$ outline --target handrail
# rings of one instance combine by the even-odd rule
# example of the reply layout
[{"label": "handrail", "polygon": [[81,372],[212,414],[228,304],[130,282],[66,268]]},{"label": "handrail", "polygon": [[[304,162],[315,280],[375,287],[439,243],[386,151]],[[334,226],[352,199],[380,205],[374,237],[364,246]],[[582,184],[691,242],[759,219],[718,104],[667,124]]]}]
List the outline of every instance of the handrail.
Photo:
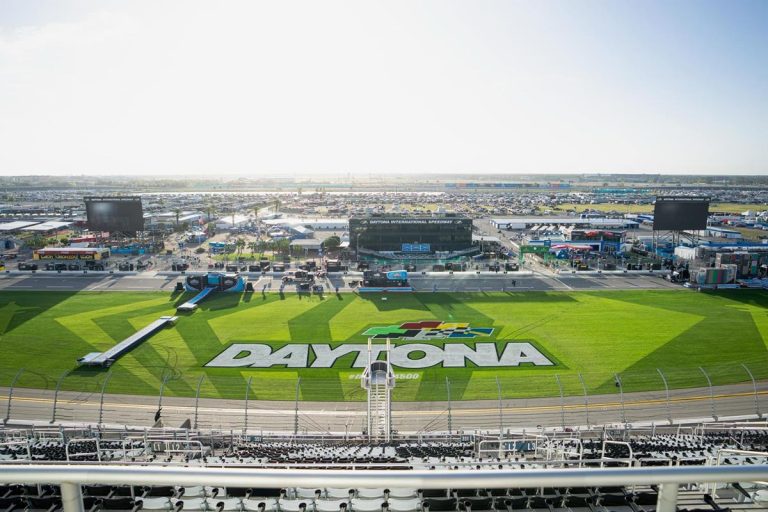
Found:
[{"label": "handrail", "polygon": [[468,489],[475,488],[554,487],[594,485],[598,486],[621,485],[646,485],[667,483],[757,481],[768,479],[768,465],[728,466],[690,466],[641,468],[516,470],[468,471],[462,470],[442,471],[424,470],[402,471],[372,470],[361,471],[343,470],[311,470],[271,469],[267,471],[255,469],[226,468],[106,466],[93,464],[84,466],[45,465],[41,466],[0,466],[0,481],[11,484],[52,484],[60,482],[76,482],[82,484],[121,485],[138,485],[150,483],[154,485],[272,487],[284,487],[287,482],[296,487],[387,488]]}]

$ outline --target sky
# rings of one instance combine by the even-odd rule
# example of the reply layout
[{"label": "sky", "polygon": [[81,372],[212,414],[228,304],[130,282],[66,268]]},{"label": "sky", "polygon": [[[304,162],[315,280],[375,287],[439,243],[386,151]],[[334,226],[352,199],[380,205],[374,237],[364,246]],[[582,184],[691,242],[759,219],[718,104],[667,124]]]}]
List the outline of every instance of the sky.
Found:
[{"label": "sky", "polygon": [[462,173],[589,173],[768,174],[768,2],[761,0],[619,0],[325,1],[0,0],[0,175],[30,174],[276,176]]}]

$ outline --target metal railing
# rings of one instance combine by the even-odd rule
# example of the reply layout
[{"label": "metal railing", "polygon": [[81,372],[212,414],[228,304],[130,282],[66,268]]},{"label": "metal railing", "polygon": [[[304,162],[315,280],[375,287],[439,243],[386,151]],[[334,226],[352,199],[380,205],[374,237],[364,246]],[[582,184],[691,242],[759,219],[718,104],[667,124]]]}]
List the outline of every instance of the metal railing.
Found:
[{"label": "metal railing", "polygon": [[[519,375],[512,371],[476,374],[467,377],[403,372],[392,395],[392,428],[399,432],[517,431],[541,426],[561,428],[633,423],[668,425],[681,419],[765,419],[768,384],[767,366],[754,362],[751,369],[743,364],[722,364],[689,368],[628,370],[616,375],[605,372],[566,374],[561,369],[539,368]],[[136,426],[154,426],[158,417],[163,425],[177,427],[188,421],[191,429],[217,429],[225,431],[355,435],[365,429],[365,395],[354,372],[344,372],[330,379],[302,375],[288,380],[267,371],[254,371],[238,376],[193,374],[163,367],[115,368],[101,373],[56,371],[46,373],[0,367],[0,420],[6,423],[31,421],[86,425],[125,424]]]},{"label": "metal railing", "polygon": [[84,512],[81,485],[165,485],[261,488],[281,488],[286,486],[308,488],[378,488],[448,489],[497,488],[535,488],[546,487],[658,485],[659,492],[656,510],[660,512],[676,512],[679,484],[700,483],[756,482],[768,480],[768,465],[640,468],[630,469],[573,469],[473,471],[460,470],[446,471],[327,470],[255,469],[172,467],[148,467],[89,465],[68,466],[62,465],[0,467],[0,481],[10,484],[60,484],[64,512]]}]

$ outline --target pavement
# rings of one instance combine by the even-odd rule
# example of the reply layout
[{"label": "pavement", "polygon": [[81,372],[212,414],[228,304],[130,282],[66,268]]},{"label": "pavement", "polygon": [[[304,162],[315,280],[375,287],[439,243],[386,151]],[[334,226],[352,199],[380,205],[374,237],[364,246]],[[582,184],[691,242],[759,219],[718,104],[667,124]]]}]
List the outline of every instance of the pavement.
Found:
[{"label": "pavement", "polygon": [[[588,290],[676,289],[683,290],[681,286],[662,279],[657,275],[650,275],[643,273],[612,273],[546,274],[535,271],[525,270],[520,272],[500,273],[491,272],[421,273],[411,273],[409,279],[414,289],[422,292],[559,291]],[[184,281],[184,275],[177,272],[160,272],[156,271],[107,273],[101,272],[50,272],[44,271],[30,272],[14,271],[0,275],[0,290],[55,291],[172,291],[176,283]],[[350,272],[345,275],[340,273],[331,275],[319,283],[326,285],[327,291],[351,292],[355,291],[348,283],[360,279],[361,273]],[[275,275],[247,274],[256,291],[279,292],[282,274]],[[295,291],[294,285],[286,285],[285,291]],[[187,274],[198,273],[190,270]]]},{"label": "pavement", "polygon": [[[758,420],[768,414],[768,382],[759,382],[754,388],[751,383],[731,385],[714,388],[696,388],[672,390],[668,400],[664,391],[602,395],[525,399],[449,402],[394,402],[392,408],[393,428],[401,433],[419,433],[442,432],[449,430],[476,433],[505,431],[518,432],[535,430],[541,428],[576,429],[606,425],[611,426],[628,425],[634,428],[669,425],[671,421],[693,424],[716,420]],[[361,433],[365,425],[366,402],[316,402],[250,401],[246,404],[245,400],[201,399],[106,394],[102,402],[100,392],[60,392],[56,398],[54,390],[15,389],[9,406],[9,388],[0,388],[0,419],[9,418],[7,425],[104,425],[118,428],[125,425],[146,428],[155,426],[155,415],[160,406],[162,426],[176,429],[189,419],[191,426],[206,430],[292,433],[296,424],[300,433]]]}]

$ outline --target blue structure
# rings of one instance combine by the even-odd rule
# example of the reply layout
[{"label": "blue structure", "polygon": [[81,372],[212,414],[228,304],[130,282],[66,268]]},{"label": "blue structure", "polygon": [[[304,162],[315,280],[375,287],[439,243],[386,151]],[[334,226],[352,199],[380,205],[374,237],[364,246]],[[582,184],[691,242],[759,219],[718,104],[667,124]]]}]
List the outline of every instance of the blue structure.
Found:
[{"label": "blue structure", "polygon": [[211,287],[216,291],[243,292],[245,289],[247,278],[235,272],[210,272],[200,275],[191,275],[187,277],[184,286],[186,291],[202,291],[206,288]]},{"label": "blue structure", "polygon": [[110,349],[102,353],[96,352],[89,353],[77,360],[79,364],[90,366],[99,366],[108,367],[112,365],[116,359],[129,351],[149,337],[167,325],[174,325],[179,317],[173,316],[162,316],[157,320],[148,325],[122,341]]},{"label": "blue structure", "polygon": [[234,251],[234,246],[225,242],[210,242],[209,244],[210,252],[215,254],[219,253],[230,252]]},{"label": "blue structure", "polygon": [[184,285],[185,291],[194,291],[199,292],[195,297],[177,307],[177,311],[191,311],[197,308],[198,304],[215,291],[238,292],[242,292],[245,290],[247,278],[236,273],[230,272],[211,272],[201,275],[191,275],[187,277]]},{"label": "blue structure", "polygon": [[192,311],[197,308],[198,303],[205,299],[211,293],[215,290],[215,287],[211,286],[205,288],[201,291],[194,297],[188,301],[182,304],[177,307],[177,311]]}]

